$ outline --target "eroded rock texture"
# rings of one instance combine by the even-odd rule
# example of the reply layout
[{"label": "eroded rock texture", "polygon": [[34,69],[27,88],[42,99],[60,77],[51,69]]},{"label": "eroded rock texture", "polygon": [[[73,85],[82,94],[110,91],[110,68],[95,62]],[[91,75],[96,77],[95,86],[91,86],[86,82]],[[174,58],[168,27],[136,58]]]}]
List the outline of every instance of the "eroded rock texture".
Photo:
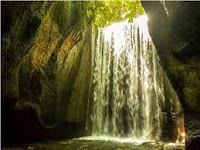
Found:
[{"label": "eroded rock texture", "polygon": [[[95,29],[85,17],[83,2],[68,2],[2,2],[2,34],[2,133],[2,144],[25,143],[50,139],[68,138],[87,134],[84,130],[87,112],[88,98],[89,100],[92,69],[92,58],[95,39]],[[199,148],[200,122],[200,49],[200,20],[200,2],[142,2],[149,19],[149,30],[153,40],[157,48],[161,63],[179,97],[184,109],[185,115],[185,123],[187,134],[187,147],[194,150]],[[172,131],[175,125],[168,126],[164,126],[164,136],[176,137],[176,131],[167,134],[168,130]],[[171,103],[176,106],[175,102],[171,102],[170,99],[177,99],[170,96],[166,98],[166,104]],[[165,88],[165,94],[169,95],[174,92]],[[167,120],[172,122],[172,114],[167,114]],[[165,80],[165,85],[169,84],[168,80]],[[165,108],[170,110],[172,108]]]},{"label": "eroded rock texture", "polygon": [[149,19],[148,23],[149,29],[150,34],[157,48],[161,63],[179,97],[184,109],[185,117],[185,124],[187,135],[186,134],[187,141],[186,145],[188,149],[195,150],[200,148],[200,137],[199,139],[200,131],[200,29],[199,31],[200,23],[200,2],[167,2],[161,1],[163,2],[142,2],[144,8],[147,14]]},{"label": "eroded rock texture", "polygon": [[84,14],[84,7],[82,2],[2,2],[2,17],[2,95],[2,128],[3,144],[17,143],[22,142],[31,142],[39,140],[52,139],[81,135],[84,131],[86,115],[87,103],[89,97],[91,73],[92,37],[94,31],[92,26],[87,20]]}]

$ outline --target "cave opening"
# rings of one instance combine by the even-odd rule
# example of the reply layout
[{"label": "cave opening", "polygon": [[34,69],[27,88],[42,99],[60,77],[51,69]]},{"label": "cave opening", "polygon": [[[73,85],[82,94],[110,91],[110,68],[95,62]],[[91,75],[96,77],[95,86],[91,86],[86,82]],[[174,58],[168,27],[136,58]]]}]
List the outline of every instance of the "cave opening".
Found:
[{"label": "cave opening", "polygon": [[[196,128],[199,127],[199,102],[197,101],[199,92],[199,69],[197,64],[200,60],[197,54],[198,49],[196,27],[199,22],[190,21],[182,28],[180,17],[175,17],[181,14],[173,12],[177,7],[177,11],[183,12],[194,5],[185,4],[183,11],[178,9],[184,3],[178,3],[174,5],[164,1],[154,2],[146,2],[127,0],[117,1],[93,1],[33,2],[29,3],[23,2],[3,2],[3,22],[2,47],[2,104],[3,144],[7,146],[18,144],[25,144],[49,141],[57,146],[61,146],[73,149],[88,149],[92,146],[98,149],[123,149],[136,148],[147,149],[154,146],[158,149],[184,149],[186,139],[190,143],[194,139],[194,146],[198,140],[198,133]],[[189,33],[184,32],[193,22],[195,26]],[[192,48],[196,53],[186,56]],[[194,38],[186,39],[194,34]],[[36,143],[33,147],[41,147]],[[19,13],[16,12],[15,8],[19,8]],[[57,143],[53,140],[62,140]],[[192,12],[194,16],[198,12]],[[186,20],[191,19],[187,15]],[[199,9],[188,9],[194,11]]]},{"label": "cave opening", "polygon": [[112,24],[106,27],[99,28],[96,42],[96,46],[94,54],[93,88],[93,94],[92,92],[93,101],[90,101],[87,122],[89,122],[86,127],[90,132],[91,136],[82,138],[80,139],[95,140],[107,140],[120,142],[131,142],[139,144],[146,143],[154,143],[160,141],[166,142],[170,145],[185,145],[184,117],[182,107],[176,94],[162,68],[159,63],[159,58],[157,54],[156,49],[149,34],[147,24],[148,18],[146,14],[136,17],[131,23],[127,19],[124,21]]}]

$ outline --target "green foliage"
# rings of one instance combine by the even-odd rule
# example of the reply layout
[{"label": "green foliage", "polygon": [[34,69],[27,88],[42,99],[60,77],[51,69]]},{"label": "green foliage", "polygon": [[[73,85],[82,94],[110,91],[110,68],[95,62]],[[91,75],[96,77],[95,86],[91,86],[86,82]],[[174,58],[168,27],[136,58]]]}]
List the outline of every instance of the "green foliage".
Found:
[{"label": "green foliage", "polygon": [[128,18],[130,22],[136,17],[145,13],[142,6],[139,0],[134,0],[136,1],[130,0],[118,0],[116,1],[90,1],[86,3],[86,14],[89,19],[96,25],[100,27],[104,27],[114,22],[118,22]]}]

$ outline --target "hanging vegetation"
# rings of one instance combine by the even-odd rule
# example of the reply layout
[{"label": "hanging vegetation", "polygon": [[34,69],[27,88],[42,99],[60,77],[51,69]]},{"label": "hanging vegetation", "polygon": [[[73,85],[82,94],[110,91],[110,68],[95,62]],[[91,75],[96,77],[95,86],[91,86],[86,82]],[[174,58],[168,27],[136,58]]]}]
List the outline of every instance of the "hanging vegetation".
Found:
[{"label": "hanging vegetation", "polygon": [[144,11],[140,1],[138,0],[118,0],[116,1],[90,1],[85,5],[86,9],[86,13],[88,18],[96,25],[100,27],[104,27],[114,22],[118,22],[128,18],[130,22],[136,17],[140,15],[144,14]]}]

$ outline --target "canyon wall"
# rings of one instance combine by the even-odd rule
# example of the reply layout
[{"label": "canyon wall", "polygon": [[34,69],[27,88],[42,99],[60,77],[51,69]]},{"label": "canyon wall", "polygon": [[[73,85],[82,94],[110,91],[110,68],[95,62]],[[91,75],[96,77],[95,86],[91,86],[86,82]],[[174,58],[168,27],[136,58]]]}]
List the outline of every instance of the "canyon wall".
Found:
[{"label": "canyon wall", "polygon": [[94,32],[94,28],[86,18],[84,10],[84,6],[82,2],[71,2],[68,1],[64,2],[2,2],[2,17],[2,107],[2,128],[3,143],[21,143],[54,138],[70,137],[82,134],[85,130],[85,123],[87,112],[87,106],[89,98],[92,67],[92,50],[94,43],[95,36]]},{"label": "canyon wall", "polygon": [[200,81],[200,29],[199,31],[200,23],[200,11],[199,13],[200,6],[200,2],[171,2],[167,1],[153,2],[146,2],[142,1],[142,4],[147,14],[149,19],[148,24],[150,34],[157,49],[161,64],[176,92],[177,93],[184,110],[185,119],[186,137],[186,145],[187,149],[195,150],[200,147]]}]

